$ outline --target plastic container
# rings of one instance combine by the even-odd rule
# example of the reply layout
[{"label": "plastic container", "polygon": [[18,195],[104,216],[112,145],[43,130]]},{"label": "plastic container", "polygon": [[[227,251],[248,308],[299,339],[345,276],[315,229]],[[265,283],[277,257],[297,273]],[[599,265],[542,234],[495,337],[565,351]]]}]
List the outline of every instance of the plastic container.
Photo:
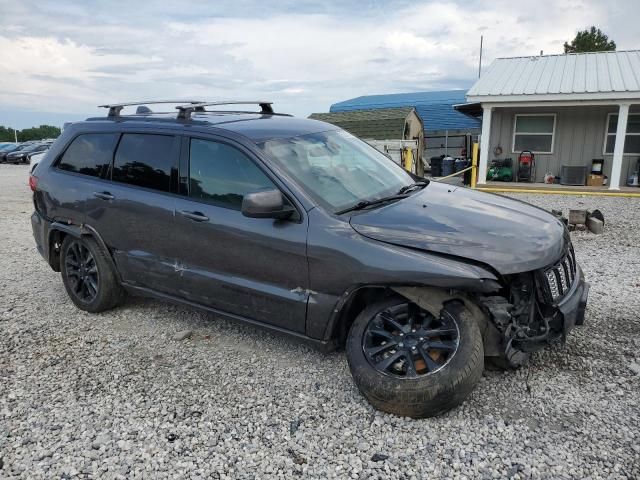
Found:
[{"label": "plastic container", "polygon": [[455,159],[454,166],[454,168],[455,172],[459,172],[463,170],[468,166],[468,162],[466,159],[462,158],[457,158],[459,159]]},{"label": "plastic container", "polygon": [[442,159],[442,174],[441,176],[445,177],[453,174],[454,173],[455,163],[454,159],[451,157],[446,157]]},{"label": "plastic container", "polygon": [[442,176],[442,162],[443,156],[435,156],[430,158],[431,174],[434,177],[438,177]]}]

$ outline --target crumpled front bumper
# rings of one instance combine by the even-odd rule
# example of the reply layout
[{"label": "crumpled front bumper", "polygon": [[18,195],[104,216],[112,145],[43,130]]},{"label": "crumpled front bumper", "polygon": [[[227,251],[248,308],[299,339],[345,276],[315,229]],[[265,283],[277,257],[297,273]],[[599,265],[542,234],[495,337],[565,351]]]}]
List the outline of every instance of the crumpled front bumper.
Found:
[{"label": "crumpled front bumper", "polygon": [[563,336],[565,337],[572,330],[575,325],[584,325],[586,307],[590,285],[586,282],[581,268],[577,266],[576,278],[571,289],[563,299],[557,305],[557,309],[563,314]]}]

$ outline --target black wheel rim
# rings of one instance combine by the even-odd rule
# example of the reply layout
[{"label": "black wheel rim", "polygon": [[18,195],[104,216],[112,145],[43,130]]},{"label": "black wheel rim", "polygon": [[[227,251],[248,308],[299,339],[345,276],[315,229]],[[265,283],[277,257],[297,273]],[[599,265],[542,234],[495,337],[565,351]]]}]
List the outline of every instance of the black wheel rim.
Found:
[{"label": "black wheel rim", "polygon": [[414,378],[432,374],[443,368],[456,354],[459,342],[459,328],[454,318],[445,308],[436,316],[422,309],[414,303],[404,303],[383,310],[371,319],[365,330],[363,338],[363,348],[364,354],[370,364],[381,373],[401,378]]},{"label": "black wheel rim", "polygon": [[90,303],[95,299],[98,294],[99,288],[98,269],[94,258],[90,250],[84,245],[77,241],[70,243],[67,249],[65,257],[65,272],[73,293],[78,299],[86,303]]}]

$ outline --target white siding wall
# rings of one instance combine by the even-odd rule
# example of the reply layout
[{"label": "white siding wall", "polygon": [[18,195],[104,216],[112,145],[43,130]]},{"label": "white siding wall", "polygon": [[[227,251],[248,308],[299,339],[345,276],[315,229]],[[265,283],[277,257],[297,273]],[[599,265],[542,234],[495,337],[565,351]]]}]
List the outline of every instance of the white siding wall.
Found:
[{"label": "white siding wall", "polygon": [[[583,107],[559,107],[547,108],[543,107],[517,108],[494,108],[492,119],[489,165],[493,158],[504,158],[511,157],[516,167],[519,152],[512,152],[514,118],[515,114],[532,113],[556,113],[556,125],[554,143],[554,150],[552,154],[536,154],[536,182],[542,182],[546,171],[559,176],[561,165],[581,165],[588,166],[590,171],[592,159],[597,158],[605,158],[604,175],[610,176],[612,163],[612,155],[603,155],[603,144],[608,113],[618,113],[618,106],[587,106]],[[627,176],[635,170],[637,156],[625,156],[623,160],[621,185],[625,185]],[[504,152],[499,156],[493,155],[493,150],[499,144]]]}]

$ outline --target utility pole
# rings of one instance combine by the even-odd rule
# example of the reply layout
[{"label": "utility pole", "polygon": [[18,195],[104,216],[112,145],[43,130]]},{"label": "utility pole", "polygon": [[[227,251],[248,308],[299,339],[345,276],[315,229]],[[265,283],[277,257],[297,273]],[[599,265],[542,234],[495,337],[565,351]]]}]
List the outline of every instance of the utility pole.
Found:
[{"label": "utility pole", "polygon": [[14,129],[14,133],[15,143],[19,142],[17,140],[17,131],[18,130]]},{"label": "utility pole", "polygon": [[478,74],[478,78],[480,78],[481,74],[482,62],[483,41],[483,35],[481,35],[480,44],[479,64]]}]

